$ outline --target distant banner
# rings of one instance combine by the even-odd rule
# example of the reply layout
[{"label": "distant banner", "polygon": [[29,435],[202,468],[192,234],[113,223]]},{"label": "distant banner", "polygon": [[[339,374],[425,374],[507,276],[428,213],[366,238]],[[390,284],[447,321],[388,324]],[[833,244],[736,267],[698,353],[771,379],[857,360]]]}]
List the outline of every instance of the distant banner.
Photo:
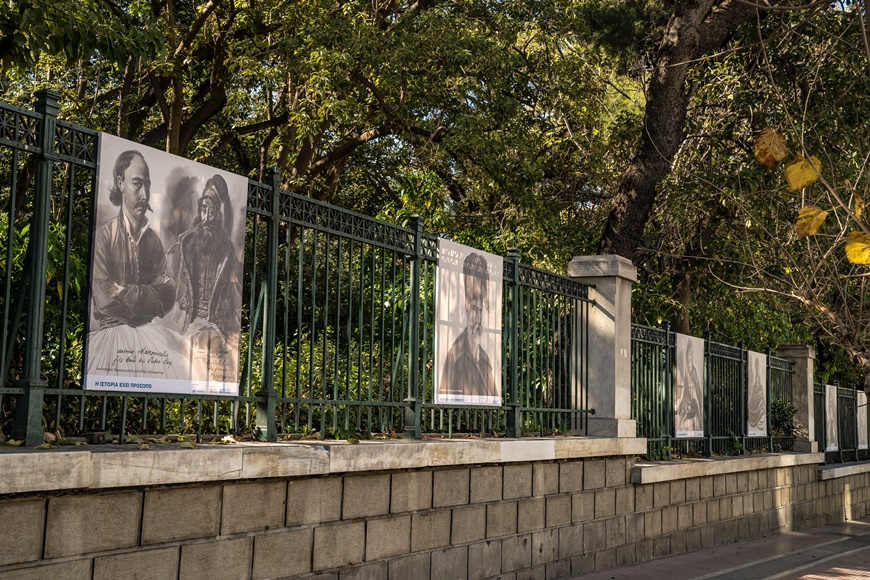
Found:
[{"label": "distant banner", "polygon": [[857,391],[857,413],[858,435],[858,449],[868,449],[868,401],[866,393],[862,391]]},{"label": "distant banner", "polygon": [[243,258],[248,179],[106,134],[101,134],[92,253],[90,311],[86,349],[85,389],[117,392],[237,395]]},{"label": "distant banner", "polygon": [[676,336],[676,365],[674,398],[675,412],[675,436],[679,438],[704,437],[704,393],[703,389],[704,367],[704,339],[678,334]]},{"label": "distant banner", "polygon": [[483,405],[500,406],[502,402],[502,314],[503,258],[446,240],[440,239],[436,279],[435,402],[445,404]]},{"label": "distant banner", "polygon": [[767,355],[752,351],[747,351],[748,361],[747,406],[747,435],[751,437],[767,436]]},{"label": "distant banner", "polygon": [[834,385],[825,385],[825,407],[826,429],[826,444],[825,451],[835,451],[839,450],[838,433],[838,387]]}]

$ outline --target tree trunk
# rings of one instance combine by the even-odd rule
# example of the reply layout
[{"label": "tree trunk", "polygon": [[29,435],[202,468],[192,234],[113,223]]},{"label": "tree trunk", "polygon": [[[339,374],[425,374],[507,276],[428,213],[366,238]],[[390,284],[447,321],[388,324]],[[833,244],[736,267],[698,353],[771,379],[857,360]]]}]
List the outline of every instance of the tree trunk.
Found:
[{"label": "tree trunk", "polygon": [[614,198],[613,207],[606,221],[599,249],[600,254],[617,254],[633,260],[641,243],[643,233],[655,200],[657,183],[670,171],[672,161],[684,138],[683,133],[690,94],[687,78],[692,66],[705,53],[726,43],[736,28],[755,13],[755,9],[734,0],[726,0],[714,8],[713,0],[687,0],[677,4],[667,26],[648,87],[642,137],[634,156],[622,177]]}]

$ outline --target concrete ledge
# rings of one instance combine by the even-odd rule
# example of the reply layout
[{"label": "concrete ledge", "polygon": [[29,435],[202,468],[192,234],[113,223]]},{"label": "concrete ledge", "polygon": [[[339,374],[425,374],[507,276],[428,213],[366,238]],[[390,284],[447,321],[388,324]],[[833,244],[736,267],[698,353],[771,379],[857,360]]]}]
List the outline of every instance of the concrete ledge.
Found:
[{"label": "concrete ledge", "polygon": [[818,480],[824,480],[833,479],[870,472],[870,462],[858,462],[850,464],[837,464],[820,466],[818,472]]},{"label": "concrete ledge", "polygon": [[175,445],[153,445],[150,450],[140,451],[132,446],[108,446],[45,450],[12,448],[0,450],[0,495],[66,489],[99,489],[281,477],[306,476],[450,466],[520,462],[593,457],[640,455],[646,452],[646,439],[584,438],[534,438],[518,440],[481,439],[386,440],[364,441],[354,444],[343,441],[321,442],[244,443],[228,446],[202,444],[198,449],[182,449]]},{"label": "concrete ledge", "polygon": [[631,473],[631,483],[640,484],[657,483],[704,476],[715,475],[782,467],[790,467],[802,465],[824,463],[824,453],[809,453],[803,454],[789,453],[791,454],[741,456],[737,457],[722,457],[664,462],[637,463]]}]

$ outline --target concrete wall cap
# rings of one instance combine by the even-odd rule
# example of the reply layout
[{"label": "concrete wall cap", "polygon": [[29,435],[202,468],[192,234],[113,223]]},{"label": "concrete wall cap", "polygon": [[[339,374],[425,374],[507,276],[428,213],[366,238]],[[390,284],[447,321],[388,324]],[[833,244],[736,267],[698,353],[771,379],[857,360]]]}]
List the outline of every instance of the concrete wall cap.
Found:
[{"label": "concrete wall cap", "polygon": [[594,278],[617,277],[633,282],[637,281],[637,269],[630,260],[618,255],[597,255],[593,256],[576,256],[568,263],[568,275],[572,277],[587,279],[592,283]]},{"label": "concrete wall cap", "polygon": [[632,468],[631,477],[632,483],[639,484],[658,483],[683,479],[713,475],[717,475],[756,470],[812,464],[819,464],[824,462],[824,453],[788,453],[784,454],[770,454],[735,457],[720,457],[662,462],[650,462],[638,463]]},{"label": "concrete wall cap", "polygon": [[870,472],[870,461],[866,461],[850,464],[838,464],[819,466],[818,479],[823,480],[833,479]]},{"label": "concrete wall cap", "polygon": [[429,439],[420,441],[398,440],[370,440],[353,444],[343,441],[245,443],[229,446],[203,444],[197,449],[181,449],[176,444],[155,445],[149,450],[142,451],[120,446],[107,446],[60,450],[0,449],[0,494],[13,494],[62,489],[105,489],[200,482],[216,482],[279,477],[307,477],[321,475],[453,466],[576,459],[588,457],[635,456],[646,452],[646,440],[641,438],[545,437],[518,439]]}]

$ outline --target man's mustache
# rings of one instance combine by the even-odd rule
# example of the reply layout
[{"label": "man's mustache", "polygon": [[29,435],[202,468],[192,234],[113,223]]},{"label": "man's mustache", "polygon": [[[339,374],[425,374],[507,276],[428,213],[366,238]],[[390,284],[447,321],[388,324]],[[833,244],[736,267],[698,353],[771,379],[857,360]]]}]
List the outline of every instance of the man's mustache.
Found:
[{"label": "man's mustache", "polygon": [[152,211],[153,213],[153,210],[147,200],[139,200],[141,201],[137,201],[134,205],[134,209],[138,209],[142,208],[148,211]]}]

